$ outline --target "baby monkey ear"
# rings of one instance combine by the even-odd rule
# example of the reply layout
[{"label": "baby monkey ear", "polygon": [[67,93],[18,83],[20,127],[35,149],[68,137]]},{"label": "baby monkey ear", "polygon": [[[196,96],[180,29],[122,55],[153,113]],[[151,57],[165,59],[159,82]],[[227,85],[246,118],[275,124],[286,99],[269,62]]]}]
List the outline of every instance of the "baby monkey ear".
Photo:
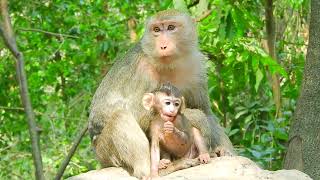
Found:
[{"label": "baby monkey ear", "polygon": [[182,95],[181,99],[181,103],[180,112],[183,112],[186,108],[185,99]]},{"label": "baby monkey ear", "polygon": [[154,105],[154,96],[156,96],[152,93],[145,93],[142,99],[142,103],[144,108],[149,111],[151,110],[151,109]]}]

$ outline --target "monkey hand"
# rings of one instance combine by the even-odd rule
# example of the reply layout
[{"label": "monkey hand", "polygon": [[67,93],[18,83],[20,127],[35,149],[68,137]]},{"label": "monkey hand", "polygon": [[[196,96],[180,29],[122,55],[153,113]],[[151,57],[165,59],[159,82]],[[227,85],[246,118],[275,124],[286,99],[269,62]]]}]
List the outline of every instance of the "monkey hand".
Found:
[{"label": "monkey hand", "polygon": [[209,153],[202,153],[204,154],[200,154],[198,158],[201,164],[206,164],[210,161],[210,157]]},{"label": "monkey hand", "polygon": [[171,162],[169,159],[161,159],[159,163],[159,169],[166,169]]},{"label": "monkey hand", "polygon": [[163,128],[164,134],[171,134],[175,132],[175,128],[174,124],[170,121],[166,121],[168,122],[165,122]]}]

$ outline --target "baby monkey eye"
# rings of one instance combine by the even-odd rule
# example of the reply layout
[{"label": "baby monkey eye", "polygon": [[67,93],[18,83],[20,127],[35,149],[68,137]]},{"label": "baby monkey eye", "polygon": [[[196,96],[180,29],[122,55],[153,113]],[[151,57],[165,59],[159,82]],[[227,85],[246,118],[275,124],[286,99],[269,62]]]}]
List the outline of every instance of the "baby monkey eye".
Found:
[{"label": "baby monkey eye", "polygon": [[175,26],[173,25],[169,25],[167,29],[167,30],[171,31],[175,29]]},{"label": "baby monkey eye", "polygon": [[166,105],[170,105],[171,103],[168,101],[165,102]]},{"label": "baby monkey eye", "polygon": [[181,104],[178,103],[173,104],[177,107]]},{"label": "baby monkey eye", "polygon": [[153,30],[155,32],[160,32],[160,28],[158,27],[154,27]]}]

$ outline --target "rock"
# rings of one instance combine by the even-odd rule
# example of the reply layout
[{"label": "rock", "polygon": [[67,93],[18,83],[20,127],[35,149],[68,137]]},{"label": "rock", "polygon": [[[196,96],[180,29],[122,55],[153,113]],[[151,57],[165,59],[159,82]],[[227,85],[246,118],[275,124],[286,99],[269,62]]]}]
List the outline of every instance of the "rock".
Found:
[{"label": "rock", "polygon": [[[209,164],[201,165],[194,167],[178,171],[163,177],[156,179],[161,180],[225,180],[313,180],[307,175],[297,170],[284,170],[272,171],[264,170],[260,168],[252,161],[247,158],[239,156],[235,156],[233,157],[220,157],[212,159]],[[121,179],[126,180],[137,180],[137,178],[130,176],[124,169],[112,167],[99,170],[95,170],[69,178],[71,180],[117,180]]]},{"label": "rock", "polygon": [[94,170],[75,176],[68,178],[70,180],[138,180],[137,178],[130,176],[128,172],[121,168],[111,167],[110,168],[106,168],[99,170]]}]

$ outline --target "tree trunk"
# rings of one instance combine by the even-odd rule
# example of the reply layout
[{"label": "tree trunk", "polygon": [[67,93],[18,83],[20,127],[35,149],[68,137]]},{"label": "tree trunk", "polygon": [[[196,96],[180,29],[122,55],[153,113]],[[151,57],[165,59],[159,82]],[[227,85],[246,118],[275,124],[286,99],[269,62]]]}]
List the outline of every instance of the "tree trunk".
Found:
[{"label": "tree trunk", "polygon": [[314,179],[320,179],[320,127],[320,10],[320,0],[311,0],[311,14],[309,34],[309,44],[307,54],[305,67],[302,87],[300,96],[298,100],[296,110],[293,119],[289,136],[289,146],[285,158],[283,167],[287,169],[297,169],[303,171],[309,175]]},{"label": "tree trunk", "polygon": [[[275,24],[273,12],[273,0],[266,0],[265,7],[266,28],[267,36],[267,47],[269,55],[276,61],[279,63],[277,59],[276,52],[275,44],[276,40]],[[272,85],[272,89],[274,102],[276,107],[276,117],[281,117],[281,102],[280,83],[278,74],[269,74],[268,77],[269,81]]]},{"label": "tree trunk", "polygon": [[37,180],[43,180],[44,178],[42,160],[39,142],[38,128],[36,124],[35,117],[32,106],[28,90],[27,79],[26,73],[24,67],[24,59],[23,55],[19,50],[17,46],[16,41],[10,20],[8,9],[8,4],[6,0],[0,0],[0,36],[2,36],[6,45],[16,59],[16,66],[17,78],[19,82],[20,92],[21,99],[28,122],[29,129],[29,133],[31,138],[32,148],[32,155],[35,167],[35,176]]}]

